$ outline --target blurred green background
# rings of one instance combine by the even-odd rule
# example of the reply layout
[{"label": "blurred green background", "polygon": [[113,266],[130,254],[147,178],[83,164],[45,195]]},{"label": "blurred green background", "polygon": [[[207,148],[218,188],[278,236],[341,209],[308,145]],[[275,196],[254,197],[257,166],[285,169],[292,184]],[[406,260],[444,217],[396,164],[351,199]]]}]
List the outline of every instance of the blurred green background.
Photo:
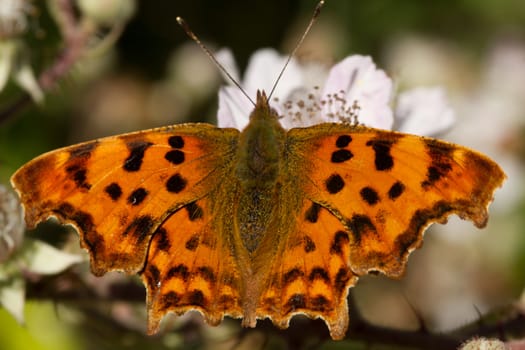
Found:
[{"label": "blurred green background", "polygon": [[[421,86],[441,86],[446,89],[457,114],[457,125],[443,138],[475,148],[491,156],[502,165],[509,178],[503,189],[497,192],[488,228],[479,232],[471,224],[453,220],[446,226],[436,225],[427,234],[424,247],[412,255],[405,278],[398,282],[381,277],[363,278],[355,289],[356,299],[363,315],[373,323],[401,329],[417,329],[417,315],[422,316],[432,331],[446,331],[476,320],[478,310],[482,313],[519,300],[525,281],[525,236],[523,232],[523,176],[525,108],[525,3],[521,0],[361,1],[328,0],[316,25],[297,55],[299,59],[320,61],[330,65],[351,54],[371,55],[376,63],[394,79],[398,90]],[[83,60],[37,105],[31,104],[15,113],[7,113],[25,93],[12,80],[0,94],[0,112],[5,116],[0,125],[0,183],[8,184],[10,175],[22,164],[45,151],[102,136],[187,121],[215,122],[220,76],[208,59],[187,37],[175,21],[176,16],[183,16],[191,27],[212,50],[227,47],[232,49],[239,64],[244,69],[252,52],[263,47],[272,47],[284,53],[289,52],[304,29],[316,4],[314,0],[194,1],[137,1],[136,12],[114,45]],[[21,327],[4,311],[0,309],[0,349],[138,349],[153,345],[157,348],[232,348],[239,323],[234,320],[219,328],[205,328],[204,337],[196,339],[183,332],[151,338],[140,336],[140,327],[145,325],[143,302],[127,305],[105,305],[106,315],[120,327],[108,330],[92,323],[101,321],[90,313],[85,301],[63,303],[50,300],[29,300],[26,310],[27,323]],[[63,44],[47,1],[34,1],[28,29],[21,38],[27,45],[31,64],[37,74],[54,62]],[[325,342],[323,348],[366,348],[363,343]],[[240,345],[248,348],[262,344],[256,332]],[[267,347],[281,346],[278,334],[272,333]],[[127,328],[121,322],[126,316],[114,316],[120,312],[137,321]],[[101,39],[108,31],[107,25],[96,32]],[[47,240],[56,242],[65,240],[63,231],[58,240],[46,236]],[[105,283],[92,277],[94,284]],[[87,274],[85,265],[79,273]]]}]

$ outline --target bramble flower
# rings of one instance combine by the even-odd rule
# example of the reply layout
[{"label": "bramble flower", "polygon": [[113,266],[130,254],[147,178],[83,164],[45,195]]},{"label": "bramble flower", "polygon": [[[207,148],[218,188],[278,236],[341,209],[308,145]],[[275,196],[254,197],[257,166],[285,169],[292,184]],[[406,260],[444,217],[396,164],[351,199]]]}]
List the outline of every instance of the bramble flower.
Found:
[{"label": "bramble flower", "polygon": [[411,89],[398,95],[395,111],[395,129],[403,132],[427,136],[435,136],[446,131],[452,127],[455,121],[455,115],[454,111],[447,101],[446,93],[442,88],[436,87],[430,88],[426,87]]},{"label": "bramble flower", "polygon": [[[444,93],[438,89],[420,89],[400,94],[395,117],[392,107],[393,83],[383,70],[377,68],[370,56],[352,55],[339,62],[329,70],[314,64],[301,64],[292,58],[270,101],[271,107],[275,109],[281,117],[281,124],[286,128],[310,126],[318,123],[344,121],[353,123],[356,116],[360,124],[376,128],[391,130],[398,125],[401,131],[427,135],[433,135],[450,127],[454,119],[454,115],[446,100]],[[262,49],[252,55],[241,84],[249,96],[255,96],[257,89],[269,92],[285,62],[288,57],[280,55],[273,49]],[[219,95],[218,123],[220,127],[233,127],[241,129],[247,125],[249,116],[253,106],[237,87],[231,85],[220,88]],[[238,70],[230,50],[224,49],[216,56],[235,79],[239,80]]]}]

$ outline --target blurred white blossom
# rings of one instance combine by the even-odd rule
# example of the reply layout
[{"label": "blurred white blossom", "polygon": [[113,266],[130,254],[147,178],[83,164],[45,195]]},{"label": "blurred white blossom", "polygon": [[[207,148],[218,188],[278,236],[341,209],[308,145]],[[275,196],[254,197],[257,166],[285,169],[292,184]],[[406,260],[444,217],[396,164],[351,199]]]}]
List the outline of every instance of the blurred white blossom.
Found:
[{"label": "blurred white blossom", "polygon": [[[292,58],[269,103],[281,117],[281,124],[286,128],[308,126],[324,122],[352,121],[356,113],[360,124],[372,127],[390,130],[394,127],[394,114],[391,106],[393,91],[392,81],[383,70],[377,68],[375,64],[369,56],[353,55],[344,59],[329,70],[316,64],[303,64]],[[422,89],[402,94],[396,111],[399,115],[401,130],[419,134],[434,134],[450,127],[454,119],[453,113],[446,99],[445,94],[438,89]],[[255,96],[257,90],[263,90],[269,93],[287,58],[279,54],[274,49],[262,49],[253,54],[250,60],[243,79],[240,83],[249,96]],[[253,105],[237,87],[230,85],[219,89],[218,123],[220,127],[234,127],[240,129],[246,127]],[[235,79],[239,80],[239,71],[229,50],[222,50],[217,57]]]},{"label": "blurred white blossom", "polygon": [[497,339],[491,339],[480,338],[474,339],[469,341],[461,346],[460,350],[504,350],[508,349],[503,342]]},{"label": "blurred white blossom", "polygon": [[99,25],[105,25],[109,26],[128,21],[134,14],[137,6],[135,0],[78,0],[77,2],[79,7],[83,14]]},{"label": "blurred white blossom", "polygon": [[440,133],[447,131],[452,127],[455,121],[455,114],[447,99],[444,89],[437,87],[432,88],[422,87],[400,93],[397,99],[395,112],[396,120],[396,125],[395,129],[403,132],[427,136],[435,136]]},{"label": "blurred white blossom", "polygon": [[24,238],[25,225],[23,219],[23,211],[16,195],[0,184],[0,304],[20,323],[24,323],[25,283],[24,273],[28,272],[39,275],[47,275],[59,273],[72,265],[83,261],[82,256],[64,252],[38,240]]},{"label": "blurred white blossom", "polygon": [[9,39],[11,40],[0,41],[0,93],[3,89],[10,78],[27,92],[36,102],[40,102],[43,100],[44,96],[36,78],[30,63],[29,56],[29,51],[24,43],[18,39]]},{"label": "blurred white blossom", "polygon": [[18,198],[13,192],[8,190],[5,186],[0,185],[0,263],[6,261],[16,249],[18,249],[23,241],[25,226],[23,214]]},{"label": "blurred white blossom", "polygon": [[16,36],[26,30],[28,21],[27,16],[31,9],[30,1],[26,0],[0,0],[0,39],[3,39]]}]

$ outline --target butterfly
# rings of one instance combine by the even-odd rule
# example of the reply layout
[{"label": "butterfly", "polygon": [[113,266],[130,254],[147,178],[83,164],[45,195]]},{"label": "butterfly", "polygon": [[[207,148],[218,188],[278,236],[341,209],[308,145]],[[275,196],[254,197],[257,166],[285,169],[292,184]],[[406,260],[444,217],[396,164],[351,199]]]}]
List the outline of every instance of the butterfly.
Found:
[{"label": "butterfly", "polygon": [[488,217],[488,208],[496,188],[502,185],[506,175],[494,161],[475,151],[436,139],[371,128],[352,123],[324,123],[304,128],[283,129],[264,92],[259,92],[248,126],[242,131],[199,123],[181,124],[104,138],[55,150],[37,157],[20,168],[11,179],[24,205],[26,222],[31,227],[51,216],[74,226],[79,232],[81,246],[89,251],[92,271],[97,276],[113,270],[140,275],[147,289],[148,333],[157,333],[162,317],[169,312],[182,314],[190,310],[199,310],[210,325],[218,325],[225,316],[241,318],[244,326],[255,327],[258,319],[270,318],[277,327],[286,328],[295,314],[324,319],[333,339],[343,339],[349,323],[347,299],[348,291],[362,275],[379,272],[391,277],[402,276],[410,252],[421,245],[425,229],[433,222],[444,223],[451,213],[470,220],[478,227],[485,227]]}]

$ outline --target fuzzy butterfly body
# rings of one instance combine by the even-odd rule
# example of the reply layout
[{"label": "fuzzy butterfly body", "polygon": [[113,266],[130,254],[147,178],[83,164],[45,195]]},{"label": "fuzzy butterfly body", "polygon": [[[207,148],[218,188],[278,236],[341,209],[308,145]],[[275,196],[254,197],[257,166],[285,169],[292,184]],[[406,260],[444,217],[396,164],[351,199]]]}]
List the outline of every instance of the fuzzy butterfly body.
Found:
[{"label": "fuzzy butterfly body", "polygon": [[155,333],[166,312],[184,313],[189,310],[199,310],[210,324],[218,324],[225,315],[243,319],[243,325],[254,327],[257,319],[269,318],[279,327],[286,328],[292,316],[299,313],[325,320],[334,339],[343,339],[348,325],[347,293],[361,275],[377,271],[396,278],[403,273],[409,253],[420,245],[424,229],[433,222],[445,222],[448,215],[456,214],[480,227],[485,227],[494,191],[506,177],[497,164],[483,155],[460,146],[433,139],[346,124],[328,123],[286,131],[279,124],[277,114],[269,106],[265,94],[260,93],[246,130],[222,129],[206,124],[182,124],[101,139],[49,152],[27,163],[13,175],[12,182],[22,198],[28,225],[32,226],[52,215],[79,230],[81,245],[90,252],[92,270],[97,276],[113,269],[140,274],[147,288],[148,332]]}]

